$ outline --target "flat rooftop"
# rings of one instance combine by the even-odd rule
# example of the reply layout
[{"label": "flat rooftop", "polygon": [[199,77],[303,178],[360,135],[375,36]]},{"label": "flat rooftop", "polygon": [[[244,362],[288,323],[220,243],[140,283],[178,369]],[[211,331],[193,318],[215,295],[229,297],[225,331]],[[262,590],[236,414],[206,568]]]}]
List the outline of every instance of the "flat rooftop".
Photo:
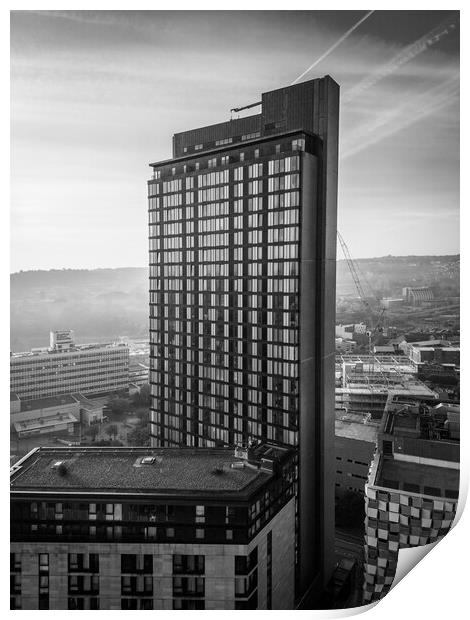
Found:
[{"label": "flat rooftop", "polygon": [[72,413],[65,413],[59,415],[57,414],[24,420],[15,422],[13,426],[18,433],[25,432],[31,432],[37,430],[42,430],[46,428],[53,428],[59,425],[69,424],[78,422],[77,418]]},{"label": "flat rooftop", "polygon": [[443,467],[439,467],[394,460],[396,459],[381,459],[381,461],[375,483],[378,486],[439,497],[457,498],[459,489],[459,470]]},{"label": "flat rooftop", "polygon": [[45,409],[59,406],[64,405],[76,404],[76,400],[73,396],[66,394],[63,395],[47,397],[38,399],[24,400],[21,401],[21,411],[30,411],[34,410]]},{"label": "flat rooftop", "polygon": [[436,397],[435,392],[422,383],[414,381],[405,381],[401,383],[399,382],[390,386],[384,382],[383,386],[376,384],[371,385],[366,383],[362,384],[358,383],[353,383],[347,387],[336,387],[335,390],[337,394],[368,394],[372,395],[379,394],[390,394],[416,396],[427,396]]},{"label": "flat rooftop", "polygon": [[391,355],[387,355],[378,357],[370,354],[343,354],[341,355],[336,355],[335,361],[339,364],[345,363],[348,364],[364,364],[364,366],[374,366],[381,368],[389,366],[394,367],[398,367],[403,366],[407,368],[414,368],[413,364],[407,356],[397,354]]},{"label": "flat rooftop", "polygon": [[344,422],[336,420],[335,423],[335,435],[339,437],[348,438],[356,440],[360,440],[375,444],[377,440],[377,436],[378,430],[376,426],[365,424],[350,422]]},{"label": "flat rooftop", "polygon": [[335,421],[335,435],[339,437],[347,438],[356,440],[360,440],[376,444],[378,434],[379,424],[370,423],[365,417],[365,415],[357,415],[349,413],[342,414],[341,416],[337,411]]},{"label": "flat rooftop", "polygon": [[[233,449],[151,448],[84,448],[76,447],[68,448],[44,447],[32,452],[11,472],[11,488],[12,492],[57,493],[65,492],[88,493],[112,493],[137,495],[143,492],[158,495],[190,493],[239,493],[243,491],[250,493],[265,483],[273,474],[269,471],[261,470],[247,464],[246,460],[235,457]],[[56,465],[63,461],[67,471],[65,475],[61,475]],[[148,464],[142,464],[143,457],[151,457],[155,460]]]},{"label": "flat rooftop", "polygon": [[80,393],[74,393],[70,396],[72,396],[76,402],[78,401],[82,409],[101,409],[107,404],[109,400],[109,396],[98,398],[92,399]]},{"label": "flat rooftop", "polygon": [[10,356],[10,361],[26,358],[27,359],[34,359],[41,356],[46,356],[52,358],[62,356],[68,356],[73,354],[91,352],[104,349],[128,349],[128,345],[121,343],[92,343],[88,344],[78,344],[66,350],[52,350],[48,348],[43,348],[26,352],[12,352]]}]

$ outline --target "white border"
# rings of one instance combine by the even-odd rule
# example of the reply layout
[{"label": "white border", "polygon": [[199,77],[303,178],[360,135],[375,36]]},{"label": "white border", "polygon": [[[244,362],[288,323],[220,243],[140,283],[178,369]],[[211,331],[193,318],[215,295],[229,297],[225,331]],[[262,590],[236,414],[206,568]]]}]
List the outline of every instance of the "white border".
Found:
[{"label": "white border", "polygon": [[[469,545],[469,511],[465,510],[459,523],[431,553],[377,605],[366,611],[360,608],[354,612],[346,610],[334,612],[292,612],[318,618],[337,617],[347,617],[363,610],[369,620],[395,618],[399,614],[406,618],[419,617],[430,619],[459,617],[463,616],[462,610],[468,608],[467,593],[468,585],[467,568]],[[117,0],[113,2],[82,0],[79,6],[66,0],[49,2],[44,8],[31,1],[9,2],[7,7],[2,8],[1,28],[3,81],[2,102],[4,107],[2,117],[4,130],[2,144],[3,148],[1,173],[4,201],[1,211],[1,228],[3,237],[0,249],[3,269],[2,274],[3,291],[9,290],[9,258],[8,251],[9,209],[9,152],[8,147],[9,125],[9,10],[177,10],[229,10],[368,10],[370,6],[357,9],[347,2],[310,3],[303,1],[286,3],[275,0],[268,2],[239,1],[234,5],[224,6],[219,3],[203,1],[196,4],[188,2],[156,3],[138,1],[131,4]],[[447,10],[443,2],[429,0],[425,3],[401,2],[376,2],[372,8],[379,10]],[[469,463],[467,442],[469,423],[465,405],[467,397],[463,394],[462,418],[463,442],[461,469],[464,488],[468,486]],[[461,6],[453,5],[452,10],[461,9],[462,61],[467,61],[466,27],[466,13]],[[9,307],[6,302],[2,306],[2,342],[9,342]],[[8,395],[9,364],[5,350],[2,356],[2,373],[5,388],[2,393]],[[461,238],[464,242],[462,231],[467,230],[467,188],[464,182],[462,202],[465,207],[462,213]],[[5,553],[8,545],[8,514],[3,510],[2,519]],[[262,613],[284,620],[289,613],[272,611],[245,613],[244,617]],[[6,607],[9,578],[5,574],[2,583],[2,604]],[[468,111],[467,83],[463,76],[463,109]],[[462,291],[462,317],[467,307],[467,288]],[[461,167],[468,177],[468,159],[462,152]],[[9,453],[8,434],[4,426],[6,440],[3,452],[5,459]],[[461,243],[464,260],[463,283],[467,274],[465,251],[465,245]],[[465,386],[466,367],[465,338],[462,350]],[[462,133],[468,137],[466,117],[462,121]],[[174,618],[186,612],[172,612],[168,617]],[[8,566],[5,556],[2,566],[6,574]],[[84,612],[84,618],[102,612]],[[5,425],[8,419],[7,406],[3,413]],[[47,615],[58,616],[62,611],[50,611]],[[23,611],[22,617],[32,617],[32,612]],[[6,478],[6,462],[2,471]],[[214,616],[222,612],[210,612]],[[159,616],[166,612],[158,611]],[[209,612],[192,612],[202,614]]]}]

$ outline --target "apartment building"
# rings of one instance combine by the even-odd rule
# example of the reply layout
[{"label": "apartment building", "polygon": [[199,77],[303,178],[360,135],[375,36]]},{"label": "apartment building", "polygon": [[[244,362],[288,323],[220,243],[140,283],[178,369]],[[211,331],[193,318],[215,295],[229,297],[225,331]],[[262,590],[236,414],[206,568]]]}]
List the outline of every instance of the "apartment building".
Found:
[{"label": "apartment building", "polygon": [[11,468],[11,609],[142,609],[292,609],[294,604],[295,526],[295,461],[293,451],[269,445],[258,445],[246,450],[173,448],[37,448]]},{"label": "apartment building", "polygon": [[319,591],[332,567],[333,530],[334,376],[334,334],[339,86],[328,76],[261,94],[260,113],[173,135],[173,159],[152,163],[152,179],[148,182],[150,265],[150,373],[151,395],[150,430],[154,446],[232,446],[253,440],[298,448],[298,599],[313,589]]}]

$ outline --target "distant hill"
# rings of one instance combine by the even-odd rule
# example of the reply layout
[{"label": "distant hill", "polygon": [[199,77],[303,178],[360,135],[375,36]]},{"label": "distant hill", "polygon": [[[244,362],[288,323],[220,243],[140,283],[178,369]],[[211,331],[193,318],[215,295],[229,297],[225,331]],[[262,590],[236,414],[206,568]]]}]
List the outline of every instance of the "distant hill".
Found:
[{"label": "distant hill", "polygon": [[[371,288],[378,297],[401,296],[402,288],[406,286],[431,286],[435,291],[436,296],[459,296],[460,260],[460,255],[428,256],[390,256],[368,259],[356,259],[360,280],[367,295]],[[337,297],[351,293],[355,294],[356,290],[349,269],[345,260],[338,260],[337,265]]]},{"label": "distant hill", "polygon": [[50,329],[74,329],[77,342],[95,342],[112,340],[120,336],[143,338],[148,337],[148,270],[144,268],[123,268],[119,269],[27,271],[11,274],[11,341],[10,346],[13,351],[27,350],[32,347],[48,345]]},{"label": "distant hill", "polygon": [[[48,344],[49,330],[65,328],[74,329],[77,342],[106,341],[122,336],[133,338],[144,338],[148,336],[148,268],[122,268],[118,269],[25,271],[10,275],[11,313],[11,349],[16,352]],[[459,255],[451,256],[426,256],[386,257],[356,260],[366,294],[371,287],[380,296],[399,295],[403,286],[412,285],[432,285],[438,294],[459,295]],[[337,296],[356,295],[356,290],[346,262],[340,259],[337,263]]]}]

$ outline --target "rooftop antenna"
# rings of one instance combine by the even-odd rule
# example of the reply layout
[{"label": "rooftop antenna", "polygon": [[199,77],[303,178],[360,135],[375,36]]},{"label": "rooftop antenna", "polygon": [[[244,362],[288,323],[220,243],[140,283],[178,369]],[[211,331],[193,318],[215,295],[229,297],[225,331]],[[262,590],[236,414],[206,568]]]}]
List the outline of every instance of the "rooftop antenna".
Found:
[{"label": "rooftop antenna", "polygon": [[239,113],[238,112],[258,106],[262,104],[262,100],[258,102],[254,103],[244,106],[239,107],[235,107],[230,110],[231,113],[235,112]]}]

